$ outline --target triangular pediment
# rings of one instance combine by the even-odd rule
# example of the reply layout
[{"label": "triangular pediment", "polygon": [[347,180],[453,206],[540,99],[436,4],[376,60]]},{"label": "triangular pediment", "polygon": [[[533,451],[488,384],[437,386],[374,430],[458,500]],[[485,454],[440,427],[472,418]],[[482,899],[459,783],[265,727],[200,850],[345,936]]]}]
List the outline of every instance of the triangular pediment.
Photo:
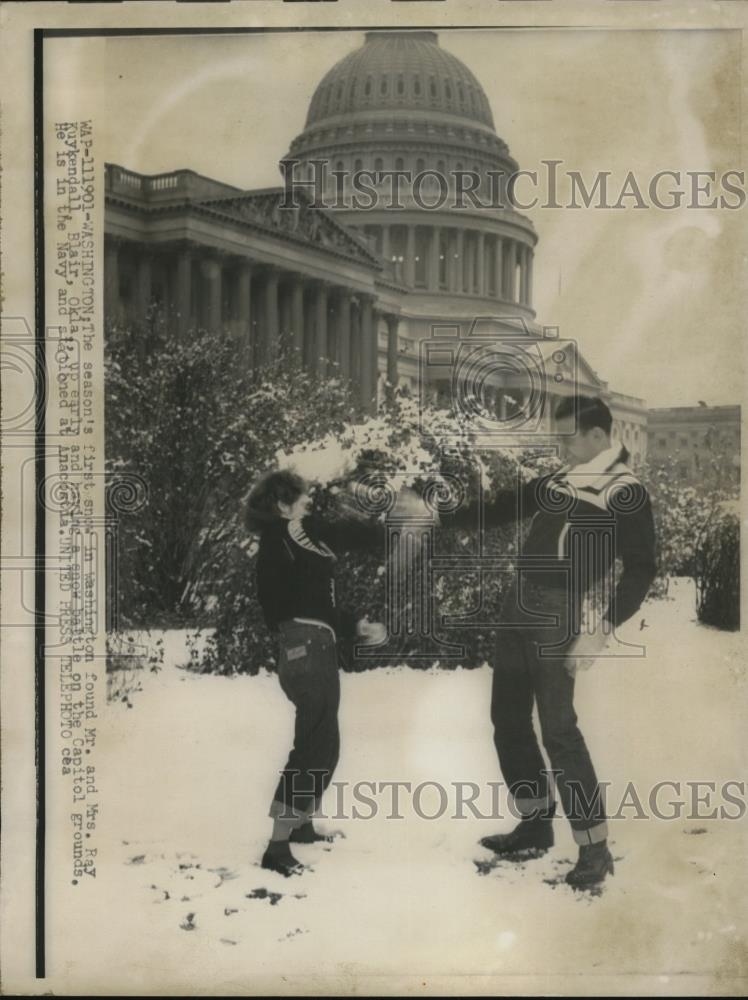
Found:
[{"label": "triangular pediment", "polygon": [[608,386],[597,374],[585,358],[574,341],[566,340],[556,340],[554,341],[542,341],[539,346],[549,371],[562,376],[564,380],[576,380],[580,386],[580,392],[583,386],[593,388],[600,392],[604,392]]},{"label": "triangular pediment", "polygon": [[204,199],[199,204],[249,225],[314,248],[329,251],[368,265],[381,266],[381,261],[360,236],[341,224],[324,209],[312,207],[303,192],[295,192],[296,206],[287,206],[288,198],[283,188],[249,191],[236,196]]}]

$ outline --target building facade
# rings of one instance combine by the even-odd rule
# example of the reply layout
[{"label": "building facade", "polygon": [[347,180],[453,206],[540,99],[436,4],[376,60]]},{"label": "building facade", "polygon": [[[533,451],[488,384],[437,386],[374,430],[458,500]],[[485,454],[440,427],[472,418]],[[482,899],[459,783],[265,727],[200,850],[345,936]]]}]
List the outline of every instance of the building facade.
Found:
[{"label": "building facade", "polygon": [[648,411],[649,459],[652,464],[660,466],[674,461],[676,474],[681,482],[687,485],[698,486],[703,484],[718,485],[717,479],[726,487],[739,486],[741,443],[741,407],[736,405],[712,406],[702,404],[695,406],[653,408]]},{"label": "building facade", "polygon": [[[532,378],[524,365],[498,364],[479,382],[483,405],[501,419],[527,405],[539,379],[543,387],[542,426],[549,429],[555,401],[576,390],[605,397],[614,412],[616,431],[636,460],[646,452],[646,412],[643,400],[612,392],[570,344],[537,323],[533,303],[534,256],[538,240],[532,223],[516,209],[503,179],[519,168],[496,131],[487,97],[469,68],[441,47],[434,31],[367,31],[363,46],[337,63],[320,82],[311,100],[305,126],[282,159],[287,173],[316,191],[296,191],[292,209],[285,189],[242,190],[185,169],[149,177],[111,163],[106,167],[105,262],[107,322],[158,325],[185,336],[197,326],[233,335],[247,365],[272,359],[281,347],[294,347],[301,361],[319,374],[336,371],[354,383],[363,409],[374,411],[387,383],[445,399],[449,379],[424,362],[424,345],[448,331],[462,341],[483,323],[485,342],[531,345],[537,363]],[[368,170],[378,196],[365,210],[351,203],[352,177]],[[406,184],[395,207],[384,194],[393,172],[422,177],[421,198]],[[469,198],[456,198],[468,175],[477,180],[478,206]],[[450,197],[438,200],[444,183]],[[326,208],[312,201],[322,193]]]}]

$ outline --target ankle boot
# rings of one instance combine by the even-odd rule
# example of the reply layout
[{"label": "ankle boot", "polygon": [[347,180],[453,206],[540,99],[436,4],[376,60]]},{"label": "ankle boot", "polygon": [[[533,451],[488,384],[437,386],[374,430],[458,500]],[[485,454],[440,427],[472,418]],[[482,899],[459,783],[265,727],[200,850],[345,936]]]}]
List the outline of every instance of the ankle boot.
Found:
[{"label": "ankle boot", "polygon": [[304,870],[304,866],[293,856],[286,841],[270,841],[261,860],[261,868],[277,872],[287,877],[297,874],[301,874]]},{"label": "ankle boot", "polygon": [[607,874],[614,874],[614,862],[605,840],[595,844],[580,846],[578,861],[573,869],[567,873],[565,881],[573,887],[581,888],[594,885],[603,881]]},{"label": "ankle boot", "polygon": [[319,833],[314,827],[312,821],[304,824],[291,832],[289,839],[291,843],[308,844],[323,842],[332,842],[333,838],[327,835]]},{"label": "ankle boot", "polygon": [[488,836],[481,839],[480,844],[498,854],[510,854],[525,851],[544,853],[554,844],[552,822],[556,806],[552,806],[550,810],[544,815],[524,818],[510,833]]}]

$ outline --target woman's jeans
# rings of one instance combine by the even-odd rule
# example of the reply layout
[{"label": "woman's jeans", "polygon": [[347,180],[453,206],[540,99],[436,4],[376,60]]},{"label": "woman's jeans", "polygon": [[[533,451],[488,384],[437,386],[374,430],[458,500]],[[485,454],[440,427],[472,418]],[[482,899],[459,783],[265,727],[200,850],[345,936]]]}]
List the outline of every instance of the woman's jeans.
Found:
[{"label": "woman's jeans", "polygon": [[566,669],[564,654],[573,638],[569,629],[569,593],[563,588],[556,589],[527,585],[522,587],[522,601],[518,602],[516,585],[511,588],[502,609],[502,628],[498,630],[494,664],[491,711],[495,744],[502,773],[519,814],[523,816],[548,814],[553,795],[553,781],[543,759],[533,725],[532,712],[536,703],[542,737],[565,814],[570,821],[575,841],[581,844],[598,842],[607,836],[604,801],[585,741],[579,729],[573,703],[574,679]]},{"label": "woman's jeans", "polygon": [[270,812],[271,817],[293,820],[297,826],[308,821],[319,806],[322,795],[329,784],[338,761],[340,744],[338,721],[340,686],[335,634],[328,626],[289,621],[280,624],[278,671],[281,687],[296,709],[294,742],[276,790]]}]

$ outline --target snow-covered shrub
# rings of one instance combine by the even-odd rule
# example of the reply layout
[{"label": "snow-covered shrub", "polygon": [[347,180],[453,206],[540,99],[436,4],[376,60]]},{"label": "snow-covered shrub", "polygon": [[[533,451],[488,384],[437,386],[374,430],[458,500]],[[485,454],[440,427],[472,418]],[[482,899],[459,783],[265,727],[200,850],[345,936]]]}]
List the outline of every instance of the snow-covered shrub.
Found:
[{"label": "snow-covered shrub", "polygon": [[726,487],[721,480],[709,480],[699,489],[684,484],[678,474],[676,460],[672,459],[652,466],[645,465],[638,471],[649,492],[652,503],[656,533],[658,574],[653,587],[654,596],[664,596],[667,592],[669,578],[677,576],[693,576],[695,571],[695,542],[717,505],[738,495],[733,487]]},{"label": "snow-covered shrub", "polygon": [[110,582],[110,596],[116,590],[118,618],[113,627],[190,624],[210,620],[210,606],[224,596],[228,561],[242,560],[252,540],[241,532],[245,495],[259,474],[274,463],[276,451],[304,439],[342,431],[354,418],[351,401],[339,379],[312,377],[283,358],[261,370],[253,370],[241,358],[236,341],[203,331],[151,340],[146,356],[140,348],[141,331],[117,329],[108,332],[106,364],[106,439],[107,473],[110,486],[136,475],[145,486],[145,502],[134,511],[119,511],[117,579]]},{"label": "snow-covered shrub", "polygon": [[700,622],[727,630],[737,630],[740,626],[740,533],[739,510],[736,502],[719,504],[697,538],[695,545],[695,569],[697,616]]}]

